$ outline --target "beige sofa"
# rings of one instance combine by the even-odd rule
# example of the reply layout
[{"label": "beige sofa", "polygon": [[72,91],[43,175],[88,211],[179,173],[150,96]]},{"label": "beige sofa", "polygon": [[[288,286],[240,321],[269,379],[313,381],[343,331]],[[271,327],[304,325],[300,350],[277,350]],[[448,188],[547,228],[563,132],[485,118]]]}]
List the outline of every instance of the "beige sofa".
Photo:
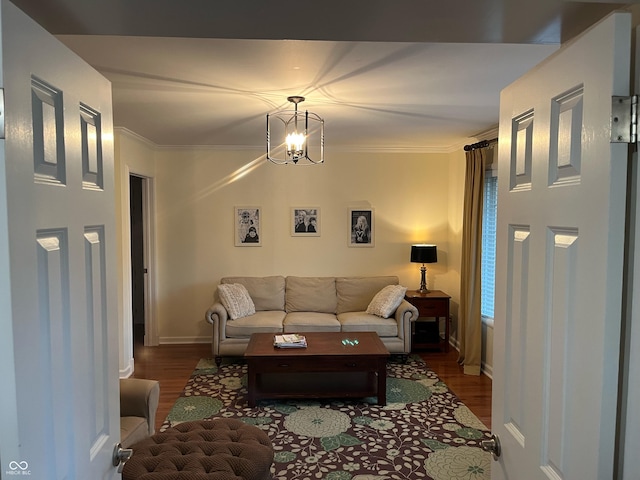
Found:
[{"label": "beige sofa", "polygon": [[273,333],[340,332],[376,331],[391,354],[407,355],[411,349],[411,322],[418,318],[418,310],[404,299],[388,319],[366,312],[368,306],[379,291],[388,285],[398,285],[398,276],[345,277],[296,277],[270,276],[266,277],[226,277],[221,279],[221,284],[240,284],[245,286],[255,306],[255,314],[231,320],[229,314],[221,302],[217,291],[215,302],[206,313],[206,320],[212,324],[212,352],[218,366],[223,357],[243,355],[252,333],[260,332]]},{"label": "beige sofa", "polygon": [[122,378],[120,381],[120,411],[121,437],[120,442],[123,448],[127,448],[141,440],[142,440],[155,433],[155,424],[156,414],[159,402],[159,382],[155,380],[142,379],[136,378]]}]

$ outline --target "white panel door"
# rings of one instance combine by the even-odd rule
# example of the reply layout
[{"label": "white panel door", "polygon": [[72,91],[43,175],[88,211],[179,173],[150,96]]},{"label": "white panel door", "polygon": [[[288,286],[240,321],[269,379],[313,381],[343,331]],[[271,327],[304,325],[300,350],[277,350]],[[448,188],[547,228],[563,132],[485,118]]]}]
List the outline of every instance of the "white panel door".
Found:
[{"label": "white panel door", "polygon": [[[640,197],[637,192],[640,185],[640,169],[638,165],[639,158],[638,153],[639,141],[636,145],[630,165],[631,190],[628,194],[629,198],[636,199],[628,215],[631,217],[629,242],[631,251],[627,262],[630,271],[627,295],[627,321],[624,335],[625,361],[623,365],[623,388],[621,389],[622,405],[621,425],[624,430],[624,440],[621,444],[622,457],[620,462],[622,471],[619,477],[623,480],[637,480],[640,470],[640,406],[640,348]],[[640,27],[635,27],[635,78],[634,94],[640,92]]]},{"label": "white panel door", "polygon": [[499,190],[492,430],[502,441],[502,455],[492,468],[493,479],[613,479],[622,294],[627,158],[627,145],[610,143],[611,95],[629,95],[630,15],[621,13],[609,16],[505,89],[501,95],[499,159]]},{"label": "white panel door", "polygon": [[119,477],[110,459],[120,436],[119,421],[118,349],[115,270],[113,138],[110,83],[6,0],[2,0],[1,21],[2,45],[2,80],[5,96],[6,139],[0,144],[1,170],[0,254],[2,295],[0,307],[2,395],[1,476],[39,479],[114,479]]}]

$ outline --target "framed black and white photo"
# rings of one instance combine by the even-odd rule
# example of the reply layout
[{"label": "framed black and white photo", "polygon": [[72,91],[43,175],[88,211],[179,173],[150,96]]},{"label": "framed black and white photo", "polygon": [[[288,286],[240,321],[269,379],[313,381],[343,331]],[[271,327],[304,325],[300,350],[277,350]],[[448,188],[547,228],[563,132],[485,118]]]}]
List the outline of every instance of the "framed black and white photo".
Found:
[{"label": "framed black and white photo", "polygon": [[374,208],[349,208],[349,225],[350,229],[349,234],[349,247],[374,247]]},{"label": "framed black and white photo", "polygon": [[291,210],[291,236],[320,236],[320,208],[316,207],[293,207]]},{"label": "framed black and white photo", "polygon": [[261,208],[256,206],[236,206],[234,209],[234,226],[235,246],[262,246],[262,238],[261,234],[262,220]]}]

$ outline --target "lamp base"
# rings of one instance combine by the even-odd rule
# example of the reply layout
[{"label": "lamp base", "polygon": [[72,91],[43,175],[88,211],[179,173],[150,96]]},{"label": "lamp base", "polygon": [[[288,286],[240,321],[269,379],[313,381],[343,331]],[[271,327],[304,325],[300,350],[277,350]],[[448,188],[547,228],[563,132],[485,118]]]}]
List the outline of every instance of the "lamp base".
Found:
[{"label": "lamp base", "polygon": [[423,294],[431,292],[427,289],[426,280],[426,268],[424,264],[423,264],[421,268],[421,281],[420,288],[416,291],[419,293]]}]

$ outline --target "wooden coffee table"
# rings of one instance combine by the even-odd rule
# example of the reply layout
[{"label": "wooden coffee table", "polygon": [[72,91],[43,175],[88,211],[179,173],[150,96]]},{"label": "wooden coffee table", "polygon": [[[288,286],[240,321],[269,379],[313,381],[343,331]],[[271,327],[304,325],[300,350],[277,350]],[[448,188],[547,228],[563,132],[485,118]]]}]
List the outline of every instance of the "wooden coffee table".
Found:
[{"label": "wooden coffee table", "polygon": [[[304,348],[277,348],[273,346],[274,334],[268,333],[257,333],[252,335],[244,355],[248,365],[248,398],[249,406],[253,407],[260,398],[357,398],[377,396],[378,405],[386,405],[386,362],[390,354],[375,332],[352,332],[348,333],[334,332],[310,333],[304,332],[308,346]],[[357,345],[343,345],[343,339],[358,340]]]}]

